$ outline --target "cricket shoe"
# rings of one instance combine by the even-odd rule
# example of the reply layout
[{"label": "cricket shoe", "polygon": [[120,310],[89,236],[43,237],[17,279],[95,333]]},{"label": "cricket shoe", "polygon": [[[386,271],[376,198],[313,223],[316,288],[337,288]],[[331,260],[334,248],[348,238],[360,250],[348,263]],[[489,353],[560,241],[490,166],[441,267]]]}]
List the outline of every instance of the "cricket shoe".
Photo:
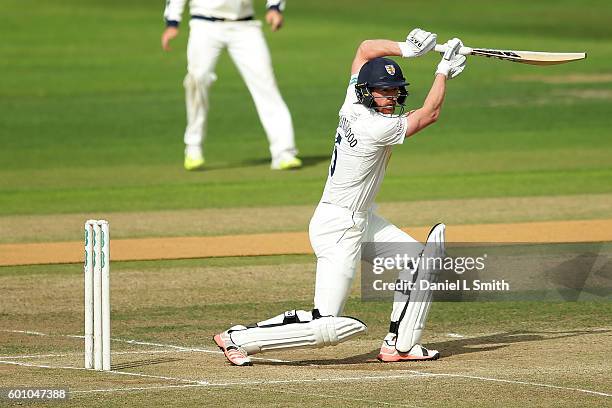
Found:
[{"label": "cricket shoe", "polygon": [[298,158],[294,156],[287,156],[280,159],[273,160],[271,164],[271,170],[286,170],[297,169],[302,167],[302,161]]},{"label": "cricket shoe", "polygon": [[228,361],[232,364],[238,366],[251,366],[252,363],[246,352],[243,349],[232,342],[229,332],[233,329],[245,329],[245,326],[235,326],[226,331],[225,331],[214,336],[213,339],[217,345],[223,352]]},{"label": "cricket shoe", "polygon": [[201,153],[191,153],[185,155],[184,168],[189,171],[199,170],[203,168],[205,161]]},{"label": "cricket shoe", "polygon": [[395,345],[395,335],[388,334],[383,341],[380,351],[377,357],[378,361],[384,362],[418,361],[436,360],[441,356],[438,350],[430,350],[418,344],[414,345],[407,353],[397,352]]}]

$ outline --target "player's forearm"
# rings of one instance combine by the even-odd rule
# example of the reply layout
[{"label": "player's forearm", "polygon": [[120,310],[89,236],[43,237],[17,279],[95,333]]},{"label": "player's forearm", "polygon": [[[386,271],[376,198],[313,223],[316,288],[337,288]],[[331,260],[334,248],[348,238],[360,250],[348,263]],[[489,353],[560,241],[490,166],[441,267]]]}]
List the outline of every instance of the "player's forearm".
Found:
[{"label": "player's forearm", "polygon": [[401,56],[401,50],[397,42],[386,40],[365,40],[359,46],[352,64],[351,71],[352,74],[356,74],[364,64],[373,59],[378,57],[391,56]]},{"label": "player's forearm", "polygon": [[358,48],[350,70],[353,75],[358,73],[361,67],[369,61],[378,57],[399,56],[410,58],[418,57],[425,54],[434,48],[436,41],[437,35],[415,27],[409,34],[404,42],[398,42],[384,39],[366,40],[362,42]]},{"label": "player's forearm", "polygon": [[435,122],[438,119],[444,99],[446,86],[446,77],[441,74],[437,74],[434,80],[434,82],[421,108],[411,112],[408,117],[408,126],[406,130],[406,137],[409,137]]},{"label": "player's forearm", "polygon": [[373,40],[366,40],[361,43],[357,51],[357,55],[362,59],[368,61],[377,57],[394,56],[401,56],[402,53],[397,42],[389,40],[379,39]]},{"label": "player's forearm", "polygon": [[444,101],[445,94],[446,88],[446,77],[440,73],[435,76],[434,82],[423,104],[422,110],[425,117],[429,119],[432,123],[437,120],[441,110],[442,105]]}]

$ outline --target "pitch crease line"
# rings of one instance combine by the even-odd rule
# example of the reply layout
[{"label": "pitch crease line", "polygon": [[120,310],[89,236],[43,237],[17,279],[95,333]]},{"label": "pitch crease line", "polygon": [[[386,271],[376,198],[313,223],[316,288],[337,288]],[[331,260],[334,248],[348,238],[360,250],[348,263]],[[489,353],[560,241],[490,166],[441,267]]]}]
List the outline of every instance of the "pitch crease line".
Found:
[{"label": "pitch crease line", "polygon": [[523,381],[502,379],[487,377],[445,373],[430,373],[411,370],[396,370],[402,372],[407,372],[436,377],[450,377],[481,380],[484,381],[509,383],[513,384],[528,385],[537,387],[550,388],[570,391],[574,391],[606,397],[612,397],[612,394],[591,390],[560,386],[556,385]]},{"label": "pitch crease line", "polygon": [[34,331],[24,330],[14,330],[2,329],[0,331],[10,333],[26,334],[30,335],[43,336],[47,336],[48,334],[43,333]]},{"label": "pitch crease line", "polygon": [[402,379],[428,377],[426,374],[411,374],[407,375],[379,376],[345,377],[339,377],[291,380],[269,380],[253,381],[237,382],[215,383],[196,384],[176,385],[161,386],[141,387],[115,388],[107,389],[81,390],[71,391],[71,393],[79,394],[84,393],[107,392],[122,392],[161,389],[183,388],[194,387],[217,387],[221,388],[228,387],[244,386],[263,385],[290,384],[329,382],[360,381],[372,381],[390,379]]},{"label": "pitch crease line", "polygon": [[[193,380],[174,377],[162,376],[158,376],[145,374],[126,372],[114,370],[99,372],[101,373],[105,373],[130,376],[159,379],[180,382],[187,382],[193,385],[208,385],[209,383],[203,380]],[[18,366],[51,369],[58,369],[77,370],[94,372],[98,373],[98,371],[82,367],[64,366],[57,366],[27,363],[21,362],[0,360],[0,364],[14,365]]]},{"label": "pitch crease line", "polygon": [[[190,347],[158,343],[148,342],[133,340],[129,340],[114,338],[110,340],[119,342],[123,342],[128,344],[143,345],[159,347],[163,347],[170,348],[182,351],[201,352],[205,353],[218,354],[223,354],[223,352],[219,350],[211,350],[199,348]],[[283,363],[289,362],[285,360],[250,356],[251,359],[258,360]]]},{"label": "pitch crease line", "polygon": [[[76,353],[50,354],[22,355],[8,356],[0,356],[0,360],[5,359],[33,359],[40,358],[59,357],[82,356],[83,353]],[[143,350],[141,351],[118,351],[110,353],[113,355],[145,354],[159,354],[178,353],[182,353],[189,352],[189,350]]]},{"label": "pitch crease line", "polygon": [[[170,348],[185,352],[198,352],[216,354],[223,354],[223,352],[218,350],[210,350],[206,349],[182,346],[149,342],[134,340],[130,340],[115,338],[110,339],[114,341],[137,345],[145,345],[159,347]],[[11,330],[1,329],[2,332],[16,333],[41,336],[45,336],[62,337],[83,339],[84,335],[73,335],[49,334],[35,331],[21,330]],[[285,360],[259,357],[251,357],[251,359],[265,361],[284,363],[290,362]]]}]

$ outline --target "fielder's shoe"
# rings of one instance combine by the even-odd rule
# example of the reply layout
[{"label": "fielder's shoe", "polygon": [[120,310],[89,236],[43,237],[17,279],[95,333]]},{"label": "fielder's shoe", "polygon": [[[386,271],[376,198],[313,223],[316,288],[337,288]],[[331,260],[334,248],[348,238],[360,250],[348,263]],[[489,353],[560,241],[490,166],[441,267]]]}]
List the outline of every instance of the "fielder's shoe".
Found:
[{"label": "fielder's shoe", "polygon": [[286,170],[297,169],[302,167],[302,161],[298,158],[294,156],[289,156],[281,159],[273,160],[271,164],[271,169],[276,170]]},{"label": "fielder's shoe", "polygon": [[395,347],[395,336],[391,334],[388,334],[383,341],[383,343],[379,353],[377,359],[382,362],[418,361],[432,360],[436,360],[440,357],[440,353],[436,350],[429,350],[420,345],[414,345],[408,353],[402,353],[398,352]]},{"label": "fielder's shoe", "polygon": [[202,169],[204,165],[205,161],[201,153],[190,153],[192,154],[187,154],[185,155],[184,166],[186,170],[190,171]]},{"label": "fielder's shoe", "polygon": [[234,365],[241,366],[250,366],[252,365],[251,361],[246,352],[240,347],[233,343],[227,330],[214,336],[213,339],[217,345],[223,352],[225,356],[230,363]]}]

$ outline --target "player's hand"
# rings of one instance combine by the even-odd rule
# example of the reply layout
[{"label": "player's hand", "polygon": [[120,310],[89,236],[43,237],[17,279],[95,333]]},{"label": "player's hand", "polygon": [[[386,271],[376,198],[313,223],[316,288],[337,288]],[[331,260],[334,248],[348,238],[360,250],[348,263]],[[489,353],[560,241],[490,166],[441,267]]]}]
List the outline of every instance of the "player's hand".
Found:
[{"label": "player's hand", "polygon": [[442,59],[437,67],[436,74],[444,74],[448,79],[452,79],[458,76],[465,69],[466,63],[466,57],[458,54],[459,49],[464,45],[460,39],[455,38],[446,42],[446,50],[442,55]]},{"label": "player's hand", "polygon": [[458,38],[454,38],[446,42],[446,51],[443,53],[441,53],[443,59],[447,60],[451,60],[457,54],[459,50],[463,45],[462,41]]},{"label": "player's hand", "polygon": [[462,73],[465,68],[467,59],[466,60],[466,56],[460,55],[456,55],[451,61],[451,70],[450,68],[448,79],[452,79],[456,77]]},{"label": "player's hand", "polygon": [[407,58],[418,57],[423,55],[430,51],[435,47],[437,38],[437,34],[426,31],[419,28],[415,28],[407,35],[406,42],[409,47],[409,53],[402,55]]},{"label": "player's hand", "polygon": [[165,51],[171,51],[172,48],[170,46],[170,41],[177,37],[179,34],[179,30],[177,27],[169,26],[164,31],[162,35],[161,40],[162,49]]},{"label": "player's hand", "polygon": [[270,26],[272,31],[274,32],[278,30],[282,27],[284,19],[282,13],[276,10],[272,9],[268,10],[265,17],[266,21]]}]

